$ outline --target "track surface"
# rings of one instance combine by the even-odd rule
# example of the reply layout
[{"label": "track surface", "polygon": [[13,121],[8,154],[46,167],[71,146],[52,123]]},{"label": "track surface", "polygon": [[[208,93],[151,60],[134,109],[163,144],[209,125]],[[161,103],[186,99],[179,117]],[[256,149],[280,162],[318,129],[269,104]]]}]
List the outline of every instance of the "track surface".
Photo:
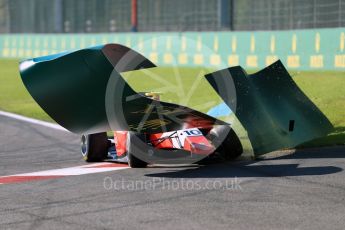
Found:
[{"label": "track surface", "polygon": [[[305,150],[294,153],[284,152],[277,152],[259,161],[240,161],[203,166],[173,167],[153,167],[145,169],[130,169],[45,180],[0,185],[0,229],[163,229],[322,229],[345,229],[345,215],[345,147],[330,148]],[[79,136],[64,132],[47,128],[0,116],[0,176],[84,165],[79,153]]]}]

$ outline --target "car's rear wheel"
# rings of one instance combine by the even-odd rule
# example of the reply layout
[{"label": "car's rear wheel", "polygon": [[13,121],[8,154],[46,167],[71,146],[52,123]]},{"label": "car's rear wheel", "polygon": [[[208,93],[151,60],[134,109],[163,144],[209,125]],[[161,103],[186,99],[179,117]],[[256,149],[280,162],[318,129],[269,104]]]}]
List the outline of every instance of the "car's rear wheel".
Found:
[{"label": "car's rear wheel", "polygon": [[108,138],[106,132],[101,132],[103,133],[98,133],[86,135],[82,135],[81,140],[81,152],[83,157],[85,161],[90,162],[97,162],[102,161],[107,158],[109,144],[108,143]]},{"label": "car's rear wheel", "polygon": [[143,135],[142,134],[138,134],[134,132],[128,132],[127,136],[127,140],[126,145],[127,143],[127,151],[128,163],[131,168],[145,168],[148,164],[148,163],[136,157],[136,150],[137,152],[141,151],[145,151],[145,150],[146,142]]}]

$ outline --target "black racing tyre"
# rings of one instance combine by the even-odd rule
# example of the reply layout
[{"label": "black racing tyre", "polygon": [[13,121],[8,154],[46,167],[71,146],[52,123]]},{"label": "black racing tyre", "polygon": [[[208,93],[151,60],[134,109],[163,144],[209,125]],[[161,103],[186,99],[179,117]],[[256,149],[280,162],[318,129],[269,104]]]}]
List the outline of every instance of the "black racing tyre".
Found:
[{"label": "black racing tyre", "polygon": [[109,146],[107,134],[106,132],[101,132],[103,133],[98,133],[86,135],[82,135],[81,140],[81,152],[84,160],[88,162],[97,162],[102,161],[107,158],[108,152],[108,148]]},{"label": "black racing tyre", "polygon": [[243,152],[243,148],[241,143],[238,137],[234,131],[230,126],[215,126],[210,132],[208,135],[208,139],[209,139],[214,143],[217,148],[215,151],[216,152],[223,158],[226,160],[233,160],[239,157]]},{"label": "black racing tyre", "polygon": [[[147,167],[148,163],[140,159],[133,154],[136,151],[142,151],[143,149],[143,144],[145,143],[145,139],[143,134],[139,134],[134,132],[128,132],[127,136],[127,140],[126,144],[128,161],[128,165],[132,168],[143,168]],[[138,144],[140,144],[140,148],[139,146]]]}]

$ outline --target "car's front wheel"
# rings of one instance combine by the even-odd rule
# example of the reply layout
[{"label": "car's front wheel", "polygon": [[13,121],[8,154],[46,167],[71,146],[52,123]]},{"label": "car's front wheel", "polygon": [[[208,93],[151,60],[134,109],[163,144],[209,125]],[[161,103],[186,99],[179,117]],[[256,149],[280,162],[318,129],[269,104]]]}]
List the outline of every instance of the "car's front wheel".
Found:
[{"label": "car's front wheel", "polygon": [[128,163],[131,168],[145,168],[148,164],[148,163],[136,157],[135,153],[141,151],[145,151],[144,147],[146,147],[146,143],[144,139],[142,134],[138,134],[134,132],[128,132],[127,137],[127,143],[126,141],[127,147],[127,151]]},{"label": "car's front wheel", "polygon": [[209,139],[214,143],[216,147],[216,151],[215,152],[219,153],[222,158],[226,160],[233,160],[239,157],[243,152],[243,148],[239,138],[234,131],[230,126],[215,126],[210,132],[208,136],[208,140]]},{"label": "car's front wheel", "polygon": [[85,161],[90,162],[97,162],[102,161],[107,158],[109,144],[108,143],[108,138],[106,132],[101,132],[103,133],[99,133],[84,135],[82,135],[81,140],[81,152],[83,157]]}]

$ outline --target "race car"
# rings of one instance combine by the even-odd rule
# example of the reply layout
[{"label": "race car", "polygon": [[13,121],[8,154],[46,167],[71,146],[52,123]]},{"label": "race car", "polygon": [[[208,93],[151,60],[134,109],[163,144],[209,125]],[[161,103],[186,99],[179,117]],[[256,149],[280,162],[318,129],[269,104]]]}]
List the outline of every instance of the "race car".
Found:
[{"label": "race car", "polygon": [[[81,151],[84,159],[88,162],[96,162],[109,159],[123,163],[128,163],[131,168],[139,168],[146,167],[149,162],[147,162],[137,157],[135,153],[133,153],[133,145],[138,145],[138,140],[143,142],[154,149],[150,154],[154,154],[154,151],[158,149],[163,150],[167,150],[166,155],[161,157],[170,159],[174,156],[177,156],[176,151],[174,154],[172,150],[184,150],[179,152],[179,157],[181,157],[181,153],[186,156],[188,156],[195,161],[201,160],[206,157],[210,157],[211,154],[215,154],[216,149],[210,140],[205,137],[199,129],[194,128],[164,133],[150,134],[141,134],[125,131],[115,131],[113,139],[108,137],[106,132],[86,135],[82,135],[82,140]],[[242,147],[238,142],[237,149],[233,148],[226,148],[226,146],[219,146],[217,152],[219,154],[225,159],[233,159],[237,157],[242,153]],[[225,144],[230,142],[224,142]]]},{"label": "race car", "polygon": [[[144,149],[140,148],[141,151],[148,152],[152,155],[157,154],[158,150],[167,150],[161,158],[168,159],[171,164],[171,158],[177,155],[184,155],[195,161],[198,159],[209,158],[212,154],[216,154],[224,160],[234,159],[241,155],[243,148],[236,134],[231,130],[229,126],[204,126],[197,128],[188,128],[169,132],[149,134],[150,133],[140,133],[124,131],[113,131],[113,137],[109,138],[106,132],[84,135],[81,138],[81,152],[85,161],[90,162],[96,162],[110,159],[117,162],[128,163],[131,168],[139,168],[146,167],[148,162],[137,157],[133,153],[134,146],[145,142]],[[148,97],[157,100],[160,98],[159,93],[149,92],[144,95]],[[221,144],[217,143],[220,139],[221,134],[227,137]],[[177,154],[176,150],[180,150]]]},{"label": "race car", "polygon": [[[208,95],[215,92],[222,101],[220,105],[224,105],[232,111],[238,125],[229,124],[228,116],[219,116],[205,113],[187,106],[157,99],[153,88],[151,94],[136,92],[124,78],[123,73],[132,71],[141,74],[141,81],[146,81],[144,71],[149,69],[153,71],[160,68],[145,57],[134,50],[119,44],[108,44],[99,46],[42,57],[29,59],[21,62],[19,67],[22,80],[31,95],[47,114],[51,116],[56,122],[71,132],[82,134],[82,154],[87,161],[97,161],[109,158],[129,163],[130,167],[144,167],[149,163],[188,163],[199,162],[204,158],[218,153],[227,159],[237,158],[243,151],[244,144],[250,143],[246,146],[256,156],[280,149],[294,147],[304,142],[327,135],[333,128],[328,119],[298,87],[280,61],[273,63],[255,74],[248,74],[239,66],[227,68],[200,76],[207,81],[204,91],[204,104],[208,103]],[[160,76],[157,71],[155,78],[164,82],[164,76]],[[242,131],[246,134],[246,140],[237,136]],[[108,139],[107,132],[112,131],[114,137]],[[239,126],[242,130],[236,130]]]}]

